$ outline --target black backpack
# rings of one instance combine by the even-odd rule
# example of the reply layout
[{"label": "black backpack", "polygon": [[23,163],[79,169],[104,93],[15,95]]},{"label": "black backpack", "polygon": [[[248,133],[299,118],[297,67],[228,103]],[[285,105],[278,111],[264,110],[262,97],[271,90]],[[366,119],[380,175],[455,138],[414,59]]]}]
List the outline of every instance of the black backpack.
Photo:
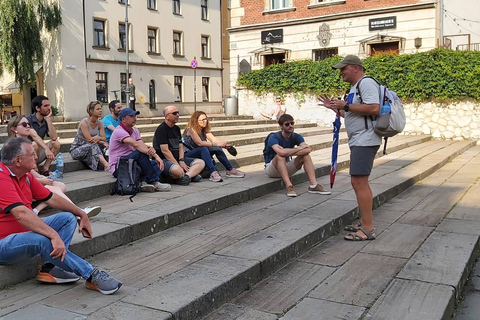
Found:
[{"label": "black backpack", "polygon": [[271,136],[276,134],[280,140],[281,136],[281,132],[270,132],[265,139],[264,144],[264,148],[262,154],[263,152],[264,160],[266,157],[266,153],[268,146],[268,141]]},{"label": "black backpack", "polygon": [[117,180],[113,187],[112,186],[111,194],[130,195],[129,199],[133,202],[132,198],[140,191],[141,181],[140,177],[141,173],[140,169],[137,163],[134,159],[130,159],[125,157],[120,157],[116,165]]}]

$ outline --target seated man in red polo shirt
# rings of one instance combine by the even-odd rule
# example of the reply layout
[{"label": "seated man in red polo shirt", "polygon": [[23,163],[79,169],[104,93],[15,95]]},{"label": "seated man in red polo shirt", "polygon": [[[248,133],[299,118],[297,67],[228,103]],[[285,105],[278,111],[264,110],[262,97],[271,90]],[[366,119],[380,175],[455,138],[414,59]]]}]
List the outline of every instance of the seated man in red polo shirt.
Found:
[{"label": "seated man in red polo shirt", "polygon": [[[23,138],[12,138],[5,143],[1,153],[2,159],[0,166],[0,186],[2,193],[0,200],[0,264],[13,264],[40,254],[46,263],[39,272],[37,280],[44,282],[58,283],[75,282],[82,276],[86,281],[86,288],[99,291],[104,294],[112,294],[118,290],[123,283],[111,277],[105,272],[94,268],[91,264],[72,253],[68,248],[77,226],[77,217],[79,217],[79,230],[86,238],[92,238],[92,231],[88,217],[84,211],[70,202],[46,189],[30,172],[36,165],[37,156],[30,140]],[[32,210],[32,199],[44,201],[53,208],[64,211],[45,218],[39,218]]]}]

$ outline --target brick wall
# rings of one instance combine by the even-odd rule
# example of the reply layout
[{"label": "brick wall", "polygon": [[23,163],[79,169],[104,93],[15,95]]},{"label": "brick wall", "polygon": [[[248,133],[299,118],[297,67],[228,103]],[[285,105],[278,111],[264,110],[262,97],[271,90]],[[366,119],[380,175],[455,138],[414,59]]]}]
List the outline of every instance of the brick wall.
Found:
[{"label": "brick wall", "polygon": [[241,25],[249,25],[272,22],[283,21],[327,15],[372,9],[383,8],[419,3],[422,0],[346,0],[346,2],[342,4],[335,4],[312,8],[307,7],[311,4],[311,0],[293,0],[293,5],[297,10],[287,12],[263,15],[262,12],[265,11],[265,0],[241,0],[240,3],[244,10],[244,15],[241,21]]}]

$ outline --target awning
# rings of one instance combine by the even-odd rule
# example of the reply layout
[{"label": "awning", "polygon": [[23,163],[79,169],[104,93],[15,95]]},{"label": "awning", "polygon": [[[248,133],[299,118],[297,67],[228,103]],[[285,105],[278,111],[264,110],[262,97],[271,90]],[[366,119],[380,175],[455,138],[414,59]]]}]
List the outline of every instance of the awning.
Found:
[{"label": "awning", "polygon": [[15,94],[19,92],[19,85],[14,81],[10,81],[12,82],[9,82],[3,86],[0,86],[0,95]]},{"label": "awning", "polygon": [[399,48],[400,51],[403,51],[405,47],[406,38],[398,36],[389,35],[387,34],[383,35],[379,34],[376,34],[376,35],[368,37],[364,39],[355,42],[359,42],[361,46],[364,50],[363,50],[365,53],[365,45],[368,44],[383,43],[394,42],[398,42],[400,43]]},{"label": "awning", "polygon": [[286,55],[290,53],[292,51],[291,50],[283,48],[272,46],[265,46],[260,48],[249,52],[255,54],[256,56],[274,54],[285,53]]}]

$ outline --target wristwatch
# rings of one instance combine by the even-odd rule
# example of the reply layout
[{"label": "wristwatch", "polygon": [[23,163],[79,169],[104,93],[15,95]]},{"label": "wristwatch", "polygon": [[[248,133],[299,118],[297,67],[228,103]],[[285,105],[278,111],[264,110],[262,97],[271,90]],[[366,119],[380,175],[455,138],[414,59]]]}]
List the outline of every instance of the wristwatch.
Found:
[{"label": "wristwatch", "polygon": [[346,103],[343,109],[345,112],[349,112],[349,105],[350,104]]},{"label": "wristwatch", "polygon": [[181,158],[177,161],[182,162],[186,161],[183,159],[185,158]]}]

